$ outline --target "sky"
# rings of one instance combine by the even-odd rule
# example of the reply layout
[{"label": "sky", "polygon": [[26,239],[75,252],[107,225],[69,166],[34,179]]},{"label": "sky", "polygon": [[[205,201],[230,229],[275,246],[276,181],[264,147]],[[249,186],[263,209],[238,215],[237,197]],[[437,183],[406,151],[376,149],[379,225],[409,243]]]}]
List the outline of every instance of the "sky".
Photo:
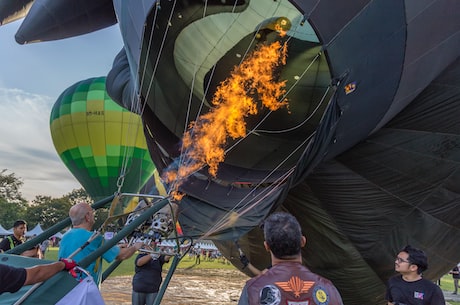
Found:
[{"label": "sky", "polygon": [[50,112],[59,95],[66,89],[75,83],[89,78],[108,75],[114,59],[123,46],[121,35],[117,25],[92,33],[72,38],[50,42],[45,42],[22,45],[16,43],[14,36],[21,23],[20,20],[0,27],[0,170],[7,169],[4,174],[13,173],[24,182],[20,190],[24,198],[31,201],[38,195],[50,196],[56,198],[60,197],[81,186],[60,159],[53,145],[49,127]]}]

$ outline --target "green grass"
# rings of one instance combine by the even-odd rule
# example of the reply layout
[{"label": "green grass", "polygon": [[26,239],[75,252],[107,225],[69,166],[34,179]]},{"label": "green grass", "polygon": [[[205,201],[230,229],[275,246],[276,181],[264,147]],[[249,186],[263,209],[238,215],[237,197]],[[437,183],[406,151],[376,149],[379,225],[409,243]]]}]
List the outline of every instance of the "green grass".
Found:
[{"label": "green grass", "polygon": [[[452,275],[446,274],[441,279],[441,288],[443,291],[452,292],[453,292],[454,288],[453,282]],[[448,301],[450,305],[460,305],[460,302]]]},{"label": "green grass", "polygon": [[[216,260],[210,261],[201,260],[200,264],[194,266],[195,262],[195,257],[190,258],[187,254],[179,263],[177,269],[184,269],[190,267],[201,269],[237,269],[229,263],[224,263],[221,261]],[[136,255],[133,255],[132,257],[124,261],[112,272],[110,276],[130,276],[134,275],[134,262]],[[45,258],[48,260],[57,260],[58,248],[54,247],[50,247],[47,252]],[[103,266],[103,270],[104,270],[111,265],[104,261]],[[170,263],[164,265],[164,270],[168,270]]]}]

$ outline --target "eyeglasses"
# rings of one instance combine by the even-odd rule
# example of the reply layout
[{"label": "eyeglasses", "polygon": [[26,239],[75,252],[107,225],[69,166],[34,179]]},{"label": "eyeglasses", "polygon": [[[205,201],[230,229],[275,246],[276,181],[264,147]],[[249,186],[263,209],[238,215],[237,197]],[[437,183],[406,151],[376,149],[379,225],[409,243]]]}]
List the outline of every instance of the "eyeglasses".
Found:
[{"label": "eyeglasses", "polygon": [[398,256],[397,256],[395,260],[396,261],[399,263],[409,263],[410,265],[410,261],[404,259]]}]

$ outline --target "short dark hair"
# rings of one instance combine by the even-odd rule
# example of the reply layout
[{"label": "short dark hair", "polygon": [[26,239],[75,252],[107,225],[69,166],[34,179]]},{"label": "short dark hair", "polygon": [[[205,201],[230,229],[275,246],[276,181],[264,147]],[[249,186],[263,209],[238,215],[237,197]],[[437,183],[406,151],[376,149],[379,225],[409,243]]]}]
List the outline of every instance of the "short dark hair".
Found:
[{"label": "short dark hair", "polygon": [[282,212],[278,212],[269,216],[264,222],[264,238],[274,256],[280,259],[292,257],[299,254],[301,250],[301,240],[302,236],[300,224],[294,216],[288,213]]},{"label": "short dark hair", "polygon": [[22,220],[18,220],[14,222],[13,227],[16,228],[20,226],[21,225],[27,225],[26,221]]},{"label": "short dark hair", "polygon": [[428,268],[428,262],[427,257],[424,251],[421,250],[413,247],[409,245],[406,245],[401,251],[401,252],[405,252],[409,254],[408,259],[409,263],[418,266],[418,268],[417,273],[420,274]]}]

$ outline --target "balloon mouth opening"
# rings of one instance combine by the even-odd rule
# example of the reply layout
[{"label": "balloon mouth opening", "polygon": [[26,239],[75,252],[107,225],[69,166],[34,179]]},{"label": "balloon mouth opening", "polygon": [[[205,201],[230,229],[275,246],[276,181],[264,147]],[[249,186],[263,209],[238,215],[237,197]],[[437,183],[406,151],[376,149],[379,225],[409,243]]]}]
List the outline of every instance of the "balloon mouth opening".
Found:
[{"label": "balloon mouth opening", "polygon": [[[139,71],[141,95],[151,113],[143,118],[154,117],[155,124],[150,127],[155,134],[150,145],[157,151],[160,171],[179,157],[183,137],[191,122],[200,120],[200,116],[211,112],[216,108],[211,102],[220,84],[228,79],[231,72],[262,45],[269,45],[277,42],[287,47],[287,56],[285,64],[274,71],[275,81],[284,82],[285,93],[280,99],[287,99],[288,107],[274,111],[265,107],[259,107],[257,114],[245,117],[246,133],[242,138],[228,138],[225,147],[225,160],[220,164],[215,179],[224,184],[230,183],[243,188],[262,181],[272,182],[296,166],[314,135],[333,94],[330,88],[331,79],[328,62],[314,30],[299,10],[286,0],[274,15],[255,20],[253,14],[246,14],[253,9],[250,2],[240,1],[235,8],[224,3],[214,4],[206,10],[208,16],[196,15],[196,9],[182,4],[174,7],[166,2],[157,16],[153,9],[147,19],[143,40],[140,66],[145,70]],[[238,26],[227,22],[236,18]],[[266,178],[269,174],[274,178]]]}]

